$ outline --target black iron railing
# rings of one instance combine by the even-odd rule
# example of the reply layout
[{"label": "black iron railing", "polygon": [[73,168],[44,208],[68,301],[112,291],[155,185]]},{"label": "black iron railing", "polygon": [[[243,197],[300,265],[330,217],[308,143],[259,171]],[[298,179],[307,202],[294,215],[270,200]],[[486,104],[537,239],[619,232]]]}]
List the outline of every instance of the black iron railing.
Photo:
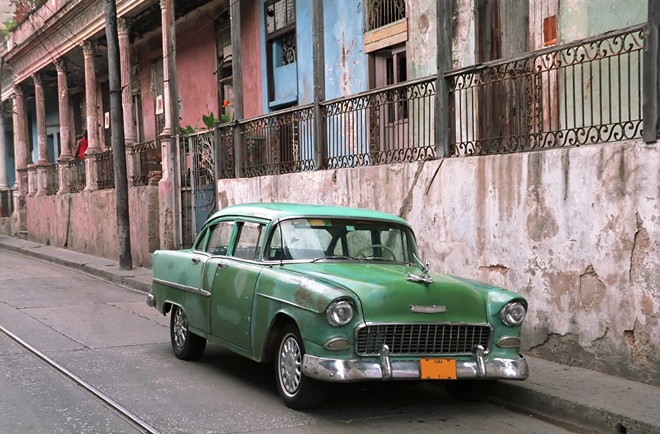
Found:
[{"label": "black iron railing", "polygon": [[269,115],[249,120],[241,123],[242,139],[242,172],[245,177],[297,172],[314,169],[313,108],[311,105],[282,111],[273,116]]},{"label": "black iron railing", "polygon": [[70,179],[69,188],[70,192],[74,193],[79,192],[85,189],[86,185],[86,176],[85,161],[77,158],[69,161],[65,163],[69,169],[70,175]]},{"label": "black iron railing", "polygon": [[234,178],[235,174],[233,130],[230,124],[225,124],[225,125],[218,127],[216,136],[218,141],[217,149],[218,151],[219,162],[218,166],[219,170],[218,177],[223,178]]},{"label": "black iron railing", "polygon": [[431,77],[363,93],[324,104],[324,112],[327,141],[327,157],[324,162],[324,167],[329,169],[414,161],[435,157],[435,146],[432,132],[434,128],[435,78]]},{"label": "black iron railing", "polygon": [[53,195],[57,193],[59,189],[59,185],[58,166],[57,164],[52,164],[46,167],[46,195]]},{"label": "black iron railing", "polygon": [[134,167],[132,180],[133,186],[144,186],[149,184],[149,178],[159,177],[162,173],[162,153],[160,144],[158,140],[154,140],[136,144],[130,149],[133,156]]},{"label": "black iron railing", "polygon": [[365,29],[368,31],[374,30],[402,19],[406,18],[405,0],[365,0]]},{"label": "black iron railing", "polygon": [[[248,177],[323,169],[332,169],[436,159],[438,147],[446,148],[446,143],[435,143],[437,125],[444,124],[438,116],[448,116],[449,156],[496,154],[635,139],[642,137],[643,103],[654,96],[644,95],[644,48],[648,41],[646,24],[633,27],[564,45],[528,53],[513,59],[501,60],[448,72],[444,78],[449,91],[448,110],[436,114],[436,76],[415,80],[321,103],[316,111],[313,105],[298,107],[222,126],[214,139],[222,142],[217,149],[219,177],[234,178],[238,168],[242,177]],[[236,127],[241,138],[239,157],[234,155]]]},{"label": "black iron railing", "polygon": [[112,149],[107,149],[99,153],[94,154],[93,158],[97,161],[98,173],[97,185],[98,189],[111,189],[115,187],[114,170],[114,163]]},{"label": "black iron railing", "polygon": [[453,155],[497,154],[535,149],[610,142],[642,137],[642,63],[644,39],[644,25],[630,28],[550,49],[533,52],[519,58],[492,62],[451,72],[445,75],[450,88],[450,107],[453,111],[453,120],[450,127],[454,136]]}]

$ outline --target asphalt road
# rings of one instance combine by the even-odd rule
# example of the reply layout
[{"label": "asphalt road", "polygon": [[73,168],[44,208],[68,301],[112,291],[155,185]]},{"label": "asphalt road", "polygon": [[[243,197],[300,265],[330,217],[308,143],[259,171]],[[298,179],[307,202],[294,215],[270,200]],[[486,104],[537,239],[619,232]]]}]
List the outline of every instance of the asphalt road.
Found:
[{"label": "asphalt road", "polygon": [[[300,433],[379,432],[561,433],[570,432],[559,426],[485,402],[479,403],[452,401],[438,383],[367,383],[332,386],[323,407],[307,412],[292,411],[282,404],[276,391],[272,366],[256,364],[210,343],[200,361],[186,362],[174,358],[169,341],[169,320],[145,304],[145,295],[81,273],[0,250],[0,325],[97,389],[159,431],[165,433]],[[33,356],[0,332],[0,432],[137,432],[134,428],[96,398]]]}]

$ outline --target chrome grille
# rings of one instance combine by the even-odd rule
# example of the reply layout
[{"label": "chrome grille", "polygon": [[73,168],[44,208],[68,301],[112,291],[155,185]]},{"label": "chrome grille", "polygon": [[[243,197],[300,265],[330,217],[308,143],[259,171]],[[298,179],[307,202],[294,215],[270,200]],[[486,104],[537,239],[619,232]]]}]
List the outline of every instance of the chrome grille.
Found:
[{"label": "chrome grille", "polygon": [[487,352],[489,348],[491,328],[487,325],[433,324],[382,324],[366,326],[358,330],[357,341],[357,353],[361,355],[377,355],[383,345],[387,345],[392,355],[434,355],[457,354],[471,354],[474,345],[482,345]]}]

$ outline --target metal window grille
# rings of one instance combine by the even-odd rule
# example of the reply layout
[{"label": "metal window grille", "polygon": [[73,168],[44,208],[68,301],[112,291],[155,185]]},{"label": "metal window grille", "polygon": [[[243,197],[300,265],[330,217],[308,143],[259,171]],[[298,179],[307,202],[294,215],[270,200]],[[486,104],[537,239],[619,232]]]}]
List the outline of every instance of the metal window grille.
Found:
[{"label": "metal window grille", "polygon": [[366,31],[371,31],[395,22],[406,17],[405,0],[366,0],[365,7]]}]

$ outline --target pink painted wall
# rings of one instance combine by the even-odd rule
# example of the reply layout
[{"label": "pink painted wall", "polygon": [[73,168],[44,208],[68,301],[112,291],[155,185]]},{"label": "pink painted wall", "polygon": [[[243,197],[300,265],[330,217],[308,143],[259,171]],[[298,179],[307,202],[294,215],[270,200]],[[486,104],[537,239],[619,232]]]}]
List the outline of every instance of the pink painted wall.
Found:
[{"label": "pink painted wall", "polygon": [[[143,131],[144,141],[155,140],[157,133],[155,130],[154,103],[154,95],[152,85],[152,62],[154,55],[152,51],[147,48],[139,51],[139,66],[141,103]],[[158,55],[161,55],[159,50]]]},{"label": "pink painted wall", "polygon": [[180,122],[182,126],[190,125],[201,129],[205,128],[201,117],[211,112],[219,119],[218,102],[217,77],[213,74],[217,67],[217,59],[214,26],[206,21],[199,26],[193,26],[177,33],[177,75],[180,104]]},{"label": "pink painted wall", "polygon": [[261,20],[260,15],[261,1],[253,0],[249,0],[241,3],[242,18],[241,23],[242,51],[242,60],[244,116],[246,118],[254,117],[263,114],[262,75],[262,70],[261,47],[262,37],[260,33],[260,27]]}]

